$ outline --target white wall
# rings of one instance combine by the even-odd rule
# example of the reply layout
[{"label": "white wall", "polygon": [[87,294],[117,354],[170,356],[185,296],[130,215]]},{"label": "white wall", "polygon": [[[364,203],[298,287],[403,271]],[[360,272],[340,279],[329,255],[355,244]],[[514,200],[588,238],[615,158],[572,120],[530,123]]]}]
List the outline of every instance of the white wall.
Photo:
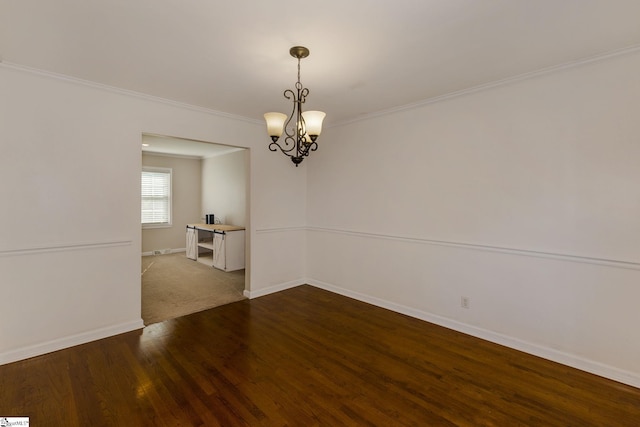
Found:
[{"label": "white wall", "polygon": [[[171,103],[0,64],[0,213],[0,296],[5,302],[0,330],[0,364],[143,326],[140,317],[140,267],[139,181],[141,133],[161,134],[249,148],[249,296],[257,296],[303,282],[305,277],[315,284],[640,386],[640,343],[635,332],[640,321],[636,303],[640,298],[640,228],[639,159],[640,54],[634,53],[539,76],[396,113],[324,130],[318,151],[296,169],[286,157],[270,152],[262,124]],[[470,297],[471,309],[459,308],[462,295]]]},{"label": "white wall", "polygon": [[[640,52],[556,71],[326,130],[308,165],[308,273],[311,283],[604,375],[640,386],[640,342],[638,338],[640,289],[640,122]],[[470,297],[470,309],[461,309],[460,296]]]},{"label": "white wall", "polygon": [[142,152],[142,166],[172,168],[172,223],[171,227],[147,228],[142,228],[142,254],[164,249],[184,250],[186,245],[185,228],[187,224],[200,222],[202,171],[202,159],[158,155]]},{"label": "white wall", "polygon": [[247,206],[246,202],[247,166],[247,152],[244,150],[204,159],[202,163],[202,191],[201,195],[202,203],[202,219],[207,214],[213,214],[217,217],[222,219],[225,224],[241,226],[246,226],[246,212]]},{"label": "white wall", "polygon": [[[22,69],[2,62],[0,69],[0,206],[0,299],[4,302],[0,327],[0,364],[109,335],[142,327],[140,312],[140,192],[141,138],[143,133],[173,136],[250,148],[250,216],[249,291],[258,295],[277,284],[298,282],[304,275],[304,256],[304,222],[306,181],[304,168],[295,168],[288,160],[269,151],[264,125],[185,106]],[[286,265],[281,265],[279,253],[296,254]]]}]

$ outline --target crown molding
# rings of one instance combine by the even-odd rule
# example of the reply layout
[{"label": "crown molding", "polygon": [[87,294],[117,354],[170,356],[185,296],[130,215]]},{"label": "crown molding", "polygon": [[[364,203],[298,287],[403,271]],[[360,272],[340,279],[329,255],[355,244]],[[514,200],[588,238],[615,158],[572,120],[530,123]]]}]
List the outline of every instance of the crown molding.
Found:
[{"label": "crown molding", "polygon": [[0,60],[0,68],[4,68],[41,76],[56,80],[68,82],[101,90],[144,100],[163,104],[215,116],[249,123],[262,125],[263,121],[207,108],[189,104],[143,93],[91,81],[67,75],[44,70],[23,65]]},{"label": "crown molding", "polygon": [[640,45],[633,45],[627,47],[579,59],[506,78],[490,82],[457,91],[415,102],[363,115],[356,118],[335,122],[326,127],[338,127],[383,116],[389,115],[408,110],[412,110],[425,106],[493,88],[502,86],[542,76],[596,62],[604,61],[608,59],[640,52]]},{"label": "crown molding", "polygon": [[197,155],[188,155],[168,153],[156,152],[146,150],[142,148],[142,154],[148,156],[165,157],[172,158],[176,158],[188,160],[202,160],[206,157]]},{"label": "crown molding", "polygon": [[[414,109],[485,90],[518,82],[576,67],[617,57],[640,52],[640,45],[633,45],[627,47],[594,55],[506,78],[486,83],[408,104],[403,105],[370,113],[356,118],[337,121],[326,126],[326,128],[338,127],[400,112]],[[107,85],[62,74],[39,69],[19,64],[4,61],[0,57],[0,68],[6,68],[91,87],[136,98],[142,99],[216,116],[248,123],[262,125],[264,121],[210,109],[155,96]]]}]

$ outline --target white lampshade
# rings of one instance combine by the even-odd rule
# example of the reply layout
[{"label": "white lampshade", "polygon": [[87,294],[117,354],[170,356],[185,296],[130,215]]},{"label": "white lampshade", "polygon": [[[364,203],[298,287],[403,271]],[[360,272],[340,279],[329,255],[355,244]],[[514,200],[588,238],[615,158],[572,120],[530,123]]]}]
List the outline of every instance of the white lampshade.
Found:
[{"label": "white lampshade", "polygon": [[264,117],[266,121],[268,133],[269,136],[275,136],[279,138],[282,135],[283,131],[284,124],[287,118],[286,114],[275,112],[269,112],[264,114]]},{"label": "white lampshade", "polygon": [[326,115],[326,113],[319,111],[306,111],[301,114],[305,123],[306,131],[307,135],[311,135],[316,136],[320,135],[322,128],[322,123]]}]

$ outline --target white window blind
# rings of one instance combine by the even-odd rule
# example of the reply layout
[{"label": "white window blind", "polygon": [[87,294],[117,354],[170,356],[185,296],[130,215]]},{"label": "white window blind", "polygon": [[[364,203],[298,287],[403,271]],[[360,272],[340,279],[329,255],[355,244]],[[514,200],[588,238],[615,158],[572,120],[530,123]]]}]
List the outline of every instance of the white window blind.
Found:
[{"label": "white window blind", "polygon": [[143,168],[141,178],[141,221],[143,226],[159,226],[171,224],[171,169],[159,168]]}]

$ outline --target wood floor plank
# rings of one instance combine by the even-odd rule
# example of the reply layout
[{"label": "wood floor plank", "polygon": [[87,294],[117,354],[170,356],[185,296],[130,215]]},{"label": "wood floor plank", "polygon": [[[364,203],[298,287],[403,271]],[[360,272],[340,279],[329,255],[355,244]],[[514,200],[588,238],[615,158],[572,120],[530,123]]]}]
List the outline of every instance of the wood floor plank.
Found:
[{"label": "wood floor plank", "polygon": [[34,426],[340,426],[638,426],[640,418],[640,390],[495,344],[309,286],[302,286],[252,300],[242,301],[149,326],[140,330],[0,367],[0,416],[28,416]]}]

